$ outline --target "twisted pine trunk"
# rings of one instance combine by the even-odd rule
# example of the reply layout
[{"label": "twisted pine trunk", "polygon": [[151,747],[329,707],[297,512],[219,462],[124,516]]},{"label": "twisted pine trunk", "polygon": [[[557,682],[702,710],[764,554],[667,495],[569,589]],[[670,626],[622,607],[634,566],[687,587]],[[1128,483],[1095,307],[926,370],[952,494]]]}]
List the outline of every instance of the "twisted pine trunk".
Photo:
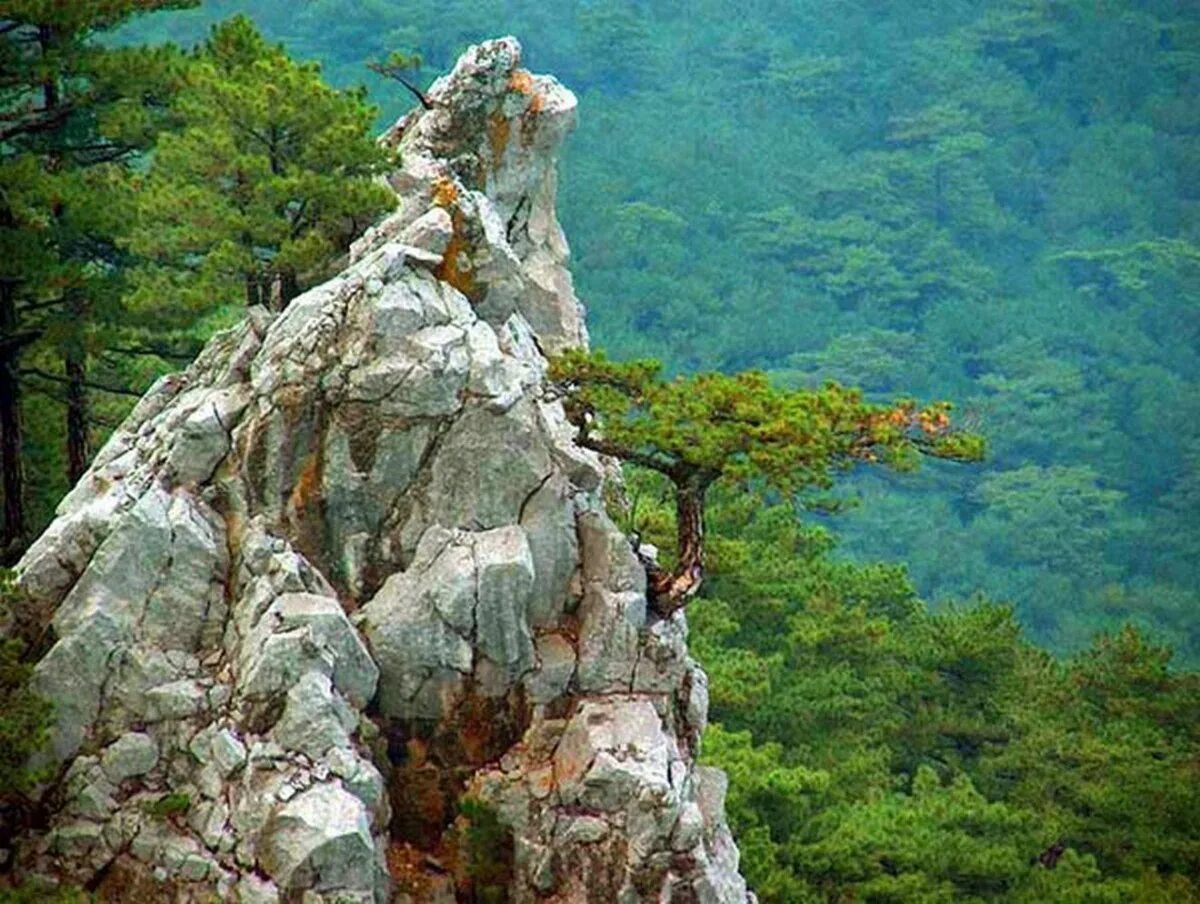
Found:
[{"label": "twisted pine trunk", "polygon": [[654,564],[648,565],[650,598],[651,606],[663,616],[668,616],[686,605],[699,590],[703,580],[704,505],[709,482],[690,474],[685,480],[675,480],[678,559],[675,570],[669,573]]}]

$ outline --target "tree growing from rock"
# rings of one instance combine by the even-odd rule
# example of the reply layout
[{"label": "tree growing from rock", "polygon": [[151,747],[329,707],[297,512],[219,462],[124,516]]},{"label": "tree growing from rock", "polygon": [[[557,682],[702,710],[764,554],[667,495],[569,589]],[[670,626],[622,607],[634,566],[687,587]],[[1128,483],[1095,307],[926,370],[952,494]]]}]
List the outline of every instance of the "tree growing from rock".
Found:
[{"label": "tree growing from rock", "polygon": [[373,179],[387,161],[387,155],[370,137],[375,110],[366,104],[363,90],[338,91],[323,83],[318,65],[293,61],[281,46],[269,44],[247,18],[238,16],[215,27],[195,55],[173,109],[183,125],[178,132],[163,136],[156,149],[153,168],[140,195],[139,222],[129,246],[146,261],[136,275],[135,301],[152,309],[163,297],[186,298],[197,313],[244,296],[246,302],[281,308],[306,287],[322,279],[359,231],[394,202],[392,193]]},{"label": "tree growing from rock", "polygon": [[601,353],[571,350],[551,361],[549,377],[582,446],[664,474],[673,484],[676,505],[677,561],[671,572],[649,563],[651,596],[657,611],[666,615],[685,605],[703,581],[704,508],[707,491],[717,482],[768,487],[787,496],[832,485],[835,475],[862,461],[911,470],[922,455],[961,461],[978,461],[983,455],[983,439],[951,427],[948,402],[921,407],[909,399],[882,406],[865,401],[860,391],[830,383],[817,390],[783,390],[772,387],[764,373],[753,371],[732,375],[705,373],[665,380],[657,361],[614,362]]}]

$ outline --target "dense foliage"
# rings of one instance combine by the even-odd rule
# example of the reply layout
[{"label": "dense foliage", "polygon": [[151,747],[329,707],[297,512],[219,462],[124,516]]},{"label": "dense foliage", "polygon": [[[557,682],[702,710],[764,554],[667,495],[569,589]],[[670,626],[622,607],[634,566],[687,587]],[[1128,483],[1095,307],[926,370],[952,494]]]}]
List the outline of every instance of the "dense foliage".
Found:
[{"label": "dense foliage", "polygon": [[982,438],[950,429],[949,404],[939,403],[920,409],[909,399],[882,406],[864,401],[860,390],[829,383],[817,390],[783,390],[773,387],[762,372],[748,371],[733,375],[708,372],[664,381],[658,361],[613,362],[602,352],[570,350],[550,361],[549,384],[561,395],[566,416],[579,428],[578,441],[592,449],[661,472],[677,483],[697,480],[708,487],[724,477],[738,485],[761,478],[771,487],[788,495],[804,490],[830,487],[835,472],[849,469],[855,462],[882,462],[910,471],[920,454],[956,460],[979,460],[983,455]]},{"label": "dense foliage", "polygon": [[280,47],[268,44],[247,18],[237,17],[214,28],[205,43],[194,52],[173,105],[179,128],[163,135],[156,146],[152,169],[140,187],[136,223],[128,242],[141,261],[134,274],[133,304],[154,307],[167,297],[194,314],[243,296],[247,303],[281,308],[303,289],[328,276],[330,264],[368,224],[389,207],[394,194],[371,179],[386,163],[386,155],[370,136],[375,111],[366,105],[362,91],[339,92],[324,84],[316,64],[297,64]]},{"label": "dense foliage", "polygon": [[[98,385],[89,367],[99,350],[120,345],[113,338],[126,327],[122,301],[123,254],[119,245],[132,205],[131,166],[151,145],[163,122],[162,110],[175,85],[174,54],[171,50],[102,47],[94,37],[137,13],[189,5],[189,0],[82,0],[70,4],[28,0],[13,0],[0,6],[0,488],[5,512],[0,533],[0,563],[12,558],[43,524],[63,483],[81,476],[89,459],[89,388]],[[54,406],[57,424],[44,418],[25,431],[24,393],[50,393],[64,404]],[[66,445],[66,464],[50,468],[42,456],[57,464],[63,453],[45,440]],[[35,500],[32,518],[25,509],[29,498]],[[32,494],[26,492],[26,474],[33,480]]]},{"label": "dense foliage", "polygon": [[[1131,628],[1099,637],[1089,649],[1062,663],[1025,642],[1009,608],[984,603],[932,612],[918,599],[903,568],[852,564],[833,557],[834,542],[825,529],[801,525],[790,506],[770,506],[751,495],[725,493],[710,507],[708,580],[702,599],[690,605],[691,647],[710,671],[713,724],[704,737],[704,756],[731,774],[729,810],[750,883],[765,901],[1187,901],[1200,897],[1200,785],[1194,778],[1200,742],[1200,675],[1170,671],[1168,653]],[[655,543],[672,544],[673,495],[657,474],[633,473],[630,493],[638,499],[632,525]]]},{"label": "dense foliage", "polygon": [[[0,569],[0,850],[11,850],[11,838],[26,824],[30,793],[38,782],[46,780],[47,774],[31,758],[49,743],[52,714],[52,703],[34,692],[31,686],[33,667],[30,662],[32,650],[24,628],[25,599],[16,585],[14,575],[8,569]],[[0,876],[0,901],[7,901],[3,874]],[[8,865],[5,857],[0,857],[0,875]],[[27,899],[19,896],[15,900],[38,900],[31,893]]]},{"label": "dense foliage", "polygon": [[20,659],[25,647],[21,642],[11,639],[0,639],[0,807],[4,806],[10,797],[28,792],[38,776],[28,769],[28,758],[49,740],[50,704],[33,693],[28,686],[33,667]]}]

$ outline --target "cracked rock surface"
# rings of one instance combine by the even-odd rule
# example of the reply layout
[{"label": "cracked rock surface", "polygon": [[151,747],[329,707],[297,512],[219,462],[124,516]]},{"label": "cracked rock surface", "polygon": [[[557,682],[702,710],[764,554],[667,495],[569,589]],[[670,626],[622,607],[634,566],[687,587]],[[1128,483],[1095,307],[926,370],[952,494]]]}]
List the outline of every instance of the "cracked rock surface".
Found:
[{"label": "cracked rock surface", "polygon": [[553,78],[524,71],[515,38],[473,46],[428,92],[433,108],[411,112],[384,135],[403,163],[389,178],[397,208],[356,243],[344,273],[302,295],[278,316],[255,308],[238,327],[214,337],[187,372],[159,380],[109,442],[17,569],[47,640],[33,683],[56,704],[52,743],[42,758],[56,776],[40,793],[44,819],[18,839],[16,870],[111,893],[137,888],[159,900],[324,901],[452,900],[480,892],[464,863],[459,805],[467,797],[494,812],[505,838],[504,900],[740,902],[748,898],[723,812],[724,776],[695,762],[707,709],[706,678],[687,653],[684,613],[663,620],[647,613],[644,571],[600,504],[607,464],[574,444],[558,403],[542,394],[545,355],[588,341],[555,211],[555,154],[574,123],[576,98]]}]

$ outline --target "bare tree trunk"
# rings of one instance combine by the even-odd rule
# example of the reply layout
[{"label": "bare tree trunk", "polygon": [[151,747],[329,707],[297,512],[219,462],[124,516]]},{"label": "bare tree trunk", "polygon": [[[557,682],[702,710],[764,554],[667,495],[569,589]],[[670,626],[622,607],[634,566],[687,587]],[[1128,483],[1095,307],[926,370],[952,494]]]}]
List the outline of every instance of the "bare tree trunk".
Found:
[{"label": "bare tree trunk", "polygon": [[83,326],[87,312],[86,298],[80,293],[73,293],[69,301],[74,331],[67,344],[64,356],[64,366],[67,383],[66,397],[67,407],[66,426],[67,430],[68,480],[72,486],[84,475],[90,463],[88,398],[86,384],[87,361]]},{"label": "bare tree trunk", "polygon": [[676,482],[676,504],[678,559],[674,572],[666,572],[656,568],[649,574],[651,603],[655,610],[666,617],[685,605],[699,590],[703,580],[704,506],[708,483],[693,475],[683,482]]},{"label": "bare tree trunk", "polygon": [[262,302],[259,280],[252,272],[245,274],[246,302],[248,307],[254,306]]},{"label": "bare tree trunk", "polygon": [[295,273],[291,271],[285,271],[280,274],[280,299],[279,310],[281,311],[287,308],[291,301],[300,294],[300,287]]},{"label": "bare tree trunk", "polygon": [[3,530],[0,534],[0,563],[9,564],[18,551],[26,531],[26,515],[24,501],[24,478],[22,454],[22,433],[18,363],[23,345],[17,337],[16,285],[9,280],[0,280],[0,468],[4,500],[4,517]]},{"label": "bare tree trunk", "polygon": [[680,488],[676,498],[677,518],[677,536],[679,551],[679,558],[676,571],[680,574],[695,575],[696,590],[702,577],[704,528],[704,497],[706,488],[695,484]]}]

